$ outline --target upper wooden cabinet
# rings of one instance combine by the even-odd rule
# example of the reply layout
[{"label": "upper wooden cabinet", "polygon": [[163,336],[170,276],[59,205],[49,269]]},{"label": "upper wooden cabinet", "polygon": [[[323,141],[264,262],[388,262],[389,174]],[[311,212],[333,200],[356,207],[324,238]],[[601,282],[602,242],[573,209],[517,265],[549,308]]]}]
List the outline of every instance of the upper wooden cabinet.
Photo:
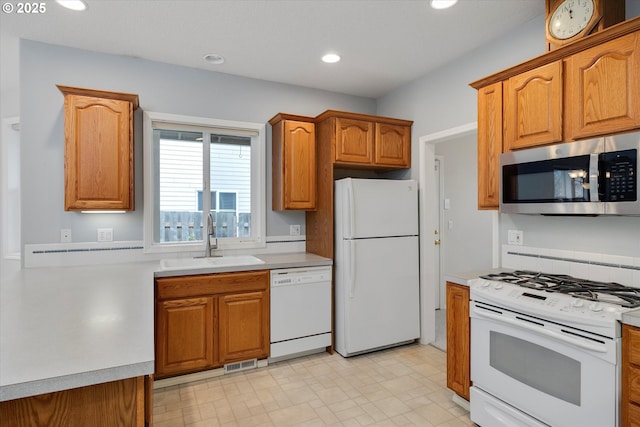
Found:
[{"label": "upper wooden cabinet", "polygon": [[410,167],[411,163],[410,153],[411,151],[411,129],[407,126],[394,125],[385,123],[375,123],[375,151],[374,164],[392,167]]},{"label": "upper wooden cabinet", "polygon": [[633,33],[580,52],[567,58],[567,85],[568,97],[571,101],[569,109],[572,139],[576,139],[625,131],[640,127],[640,33]]},{"label": "upper wooden cabinet", "polygon": [[328,110],[316,118],[318,123],[330,132],[319,132],[322,136],[318,143],[323,144],[329,144],[332,148],[331,162],[335,167],[350,168],[361,168],[377,170],[386,170],[407,168],[411,167],[411,121],[337,111]]},{"label": "upper wooden cabinet", "polygon": [[479,209],[497,209],[499,204],[499,157],[502,152],[503,140],[502,100],[503,96],[502,81],[478,90],[478,95],[478,205]]},{"label": "upper wooden cabinet", "polygon": [[562,117],[563,85],[562,74],[563,68],[562,61],[557,61],[510,78],[504,84],[504,151],[533,147],[562,141]]},{"label": "upper wooden cabinet", "polygon": [[478,93],[478,209],[497,209],[499,205],[499,154],[509,151],[631,131],[640,128],[640,16],[561,47],[533,59],[471,83]]},{"label": "upper wooden cabinet", "polygon": [[334,163],[362,165],[368,166],[373,164],[374,127],[374,123],[368,121],[337,117],[335,123],[335,129],[336,135],[335,140]]},{"label": "upper wooden cabinet", "polygon": [[316,149],[315,126],[312,118],[282,114],[278,114],[268,122],[272,125],[272,210],[314,210],[316,206]]},{"label": "upper wooden cabinet", "polygon": [[133,94],[120,93],[78,88],[58,85],[59,90],[64,94],[65,174],[65,210],[134,210],[133,114],[134,110],[138,108],[138,96]]}]

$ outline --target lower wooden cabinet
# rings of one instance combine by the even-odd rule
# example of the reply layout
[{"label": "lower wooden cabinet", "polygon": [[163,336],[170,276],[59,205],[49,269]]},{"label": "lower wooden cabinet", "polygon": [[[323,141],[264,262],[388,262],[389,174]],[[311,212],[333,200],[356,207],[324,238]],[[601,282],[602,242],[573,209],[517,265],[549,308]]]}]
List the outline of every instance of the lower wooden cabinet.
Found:
[{"label": "lower wooden cabinet", "polygon": [[235,361],[255,358],[259,359],[269,357],[269,302],[265,303],[269,296],[264,292],[253,292],[234,295],[226,295],[219,298],[219,329],[220,363],[223,364]]},{"label": "lower wooden cabinet", "polygon": [[469,287],[448,282],[446,283],[446,300],[447,364],[447,386],[457,394],[467,400],[470,398],[469,391],[471,385],[470,374],[470,329],[469,306]]},{"label": "lower wooden cabinet", "polygon": [[155,378],[161,378],[220,367],[225,364],[256,358],[261,359],[269,356],[270,335],[269,320],[269,271],[257,271],[161,278],[156,279],[156,365]]},{"label": "lower wooden cabinet", "polygon": [[0,424],[4,427],[48,427],[52,426],[81,427],[91,426],[96,427],[128,426],[143,427],[152,425],[152,378],[140,376],[121,380],[44,394],[12,400],[0,402]]},{"label": "lower wooden cabinet", "polygon": [[630,427],[636,427],[640,426],[640,328],[627,325],[623,325],[622,330],[622,374],[621,407],[621,426]]},{"label": "lower wooden cabinet", "polygon": [[216,326],[215,321],[215,297],[202,297],[196,298],[173,299],[157,302],[156,339],[156,372],[159,376],[199,370],[216,365],[216,361],[214,349],[216,343],[214,339]]}]

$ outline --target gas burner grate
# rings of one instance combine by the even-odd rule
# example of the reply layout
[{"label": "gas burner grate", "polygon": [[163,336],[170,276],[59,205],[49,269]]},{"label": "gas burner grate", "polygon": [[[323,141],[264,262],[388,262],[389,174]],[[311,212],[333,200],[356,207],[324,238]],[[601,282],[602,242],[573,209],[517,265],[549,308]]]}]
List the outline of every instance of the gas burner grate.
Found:
[{"label": "gas burner grate", "polygon": [[586,279],[575,278],[569,275],[549,274],[524,270],[517,270],[513,272],[493,273],[481,277],[488,280],[506,282],[523,287],[551,292],[568,294],[574,297],[594,301],[615,304],[628,308],[640,307],[640,289],[635,288],[612,282],[599,282]]}]

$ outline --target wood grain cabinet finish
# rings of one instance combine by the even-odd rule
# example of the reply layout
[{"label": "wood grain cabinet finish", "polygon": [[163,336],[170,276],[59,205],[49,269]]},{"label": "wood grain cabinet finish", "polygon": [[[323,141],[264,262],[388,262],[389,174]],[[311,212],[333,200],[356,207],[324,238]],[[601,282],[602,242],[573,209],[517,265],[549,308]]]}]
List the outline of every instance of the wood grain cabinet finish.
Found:
[{"label": "wood grain cabinet finish", "polygon": [[65,203],[65,211],[80,210],[134,210],[134,181],[133,114],[138,105],[138,95],[77,88],[57,85],[59,89],[64,95],[64,125]]},{"label": "wood grain cabinet finish", "polygon": [[95,427],[129,426],[142,427],[152,425],[152,389],[149,385],[151,380],[147,377],[140,376],[126,379],[17,399],[0,402],[0,425],[10,427],[49,427],[53,426],[80,427],[90,426]]},{"label": "wood grain cabinet finish", "polygon": [[269,121],[272,126],[272,210],[316,210],[316,144],[315,125],[312,118],[300,116],[287,115],[280,113]]},{"label": "wood grain cabinet finish", "polygon": [[335,154],[334,163],[352,165],[373,165],[374,123],[369,121],[338,117],[336,120]]},{"label": "wood grain cabinet finish", "polygon": [[621,402],[621,426],[630,427],[640,427],[640,328],[628,325],[622,325],[622,379]]},{"label": "wood grain cabinet finish", "polygon": [[269,270],[156,278],[156,379],[220,367],[225,364],[255,358],[261,359],[269,356],[270,335],[269,314]]},{"label": "wood grain cabinet finish", "polygon": [[503,143],[503,116],[502,111],[503,98],[502,81],[478,90],[478,96],[478,209],[498,209],[499,203],[499,161]]},{"label": "wood grain cabinet finish", "polygon": [[570,102],[569,109],[572,139],[576,139],[625,131],[640,128],[640,34],[636,32],[575,54],[567,59],[567,85]]},{"label": "wood grain cabinet finish", "polygon": [[220,362],[223,364],[235,361],[256,358],[260,359],[268,357],[269,353],[270,330],[268,326],[269,322],[269,304],[264,301],[269,297],[265,291],[223,296],[219,298],[219,310]]},{"label": "wood grain cabinet finish", "polygon": [[510,78],[504,84],[504,152],[561,142],[563,137],[562,127],[563,85],[563,66],[562,61],[557,61]]},{"label": "wood grain cabinet finish", "polygon": [[408,168],[411,164],[411,131],[410,127],[381,123],[375,123],[375,150],[374,163],[377,165],[393,167]]},{"label": "wood grain cabinet finish", "polygon": [[471,385],[470,376],[470,329],[469,306],[469,287],[447,282],[446,287],[446,306],[447,312],[446,316],[447,332],[447,387],[468,401],[470,398],[469,390]]},{"label": "wood grain cabinet finish", "polygon": [[411,164],[411,121],[338,111],[328,110],[316,118],[320,127],[329,128],[330,132],[317,132],[322,136],[318,142],[323,145],[327,143],[331,144],[332,152],[330,162],[337,168],[359,168],[383,171],[387,170],[409,168]]},{"label": "wood grain cabinet finish", "polygon": [[216,353],[214,349],[216,342],[214,338],[216,325],[216,298],[209,296],[204,297],[176,299],[157,302],[157,318],[156,375],[159,377],[205,369],[216,365]]}]

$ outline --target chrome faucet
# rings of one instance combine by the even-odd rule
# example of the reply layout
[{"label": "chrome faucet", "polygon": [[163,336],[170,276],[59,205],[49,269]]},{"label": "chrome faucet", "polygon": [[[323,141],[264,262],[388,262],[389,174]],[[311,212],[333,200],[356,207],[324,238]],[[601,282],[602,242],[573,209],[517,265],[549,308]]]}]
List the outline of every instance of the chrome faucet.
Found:
[{"label": "chrome faucet", "polygon": [[207,223],[207,236],[205,245],[205,257],[212,257],[211,251],[218,248],[218,242],[215,236],[215,228],[212,215],[213,214],[209,213]]}]

